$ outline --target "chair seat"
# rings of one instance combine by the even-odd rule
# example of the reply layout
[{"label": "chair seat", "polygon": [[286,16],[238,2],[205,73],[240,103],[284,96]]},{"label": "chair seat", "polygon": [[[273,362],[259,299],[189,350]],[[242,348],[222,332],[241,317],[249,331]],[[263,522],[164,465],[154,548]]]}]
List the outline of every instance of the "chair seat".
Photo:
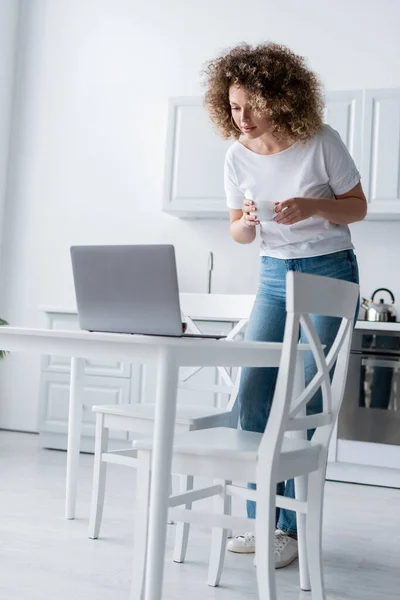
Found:
[{"label": "chair seat", "polygon": [[[196,456],[233,459],[241,461],[256,461],[259,447],[263,434],[222,427],[212,429],[198,430],[175,436],[174,449],[174,454],[188,454]],[[283,442],[281,456],[294,461],[305,453],[317,459],[322,447],[311,441],[284,437]],[[134,445],[135,449],[151,450],[153,443],[150,437],[142,440],[135,440]]]},{"label": "chair seat", "polygon": [[[154,420],[155,416],[155,403],[144,403],[142,404],[103,405],[93,406],[93,411],[96,412],[114,416],[125,417],[132,419]],[[181,424],[193,425],[196,421],[209,417],[216,418],[229,419],[230,413],[225,410],[209,406],[187,405],[177,405],[176,414],[176,423]]]}]

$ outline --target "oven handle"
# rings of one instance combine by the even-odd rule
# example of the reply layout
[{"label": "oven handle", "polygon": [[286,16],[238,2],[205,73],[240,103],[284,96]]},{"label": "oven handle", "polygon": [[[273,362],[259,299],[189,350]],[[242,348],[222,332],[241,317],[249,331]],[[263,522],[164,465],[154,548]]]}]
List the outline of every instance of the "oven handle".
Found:
[{"label": "oven handle", "polygon": [[400,359],[388,360],[383,360],[380,358],[374,358],[370,356],[363,356],[361,359],[361,365],[368,367],[387,367],[395,369],[395,370],[400,369]]},{"label": "oven handle", "polygon": [[392,352],[376,350],[366,351],[368,350],[356,350],[352,349],[350,352],[351,355],[353,355],[365,357],[378,357],[387,358],[389,359],[394,358],[400,360],[400,354],[398,350]]}]

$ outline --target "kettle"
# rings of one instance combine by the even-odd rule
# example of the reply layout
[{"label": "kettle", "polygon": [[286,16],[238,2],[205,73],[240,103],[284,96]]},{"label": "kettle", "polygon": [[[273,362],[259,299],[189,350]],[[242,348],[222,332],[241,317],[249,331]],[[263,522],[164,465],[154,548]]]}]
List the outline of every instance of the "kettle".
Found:
[{"label": "kettle", "polygon": [[[365,309],[364,321],[392,322],[396,322],[396,311],[394,307],[395,299],[393,294],[388,288],[379,288],[374,291],[370,300],[363,298],[361,306]],[[391,298],[391,304],[384,303],[383,298],[380,298],[378,303],[374,301],[375,295],[381,291],[387,292]]]}]

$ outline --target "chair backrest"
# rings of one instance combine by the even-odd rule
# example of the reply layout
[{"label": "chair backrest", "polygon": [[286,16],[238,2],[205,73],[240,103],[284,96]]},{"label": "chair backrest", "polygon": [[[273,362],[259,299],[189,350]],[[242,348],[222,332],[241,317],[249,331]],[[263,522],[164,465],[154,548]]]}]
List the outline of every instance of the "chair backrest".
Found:
[{"label": "chair backrest", "polygon": [[[247,324],[254,301],[255,295],[212,294],[200,293],[180,293],[180,299],[182,318],[187,324],[187,331],[193,333],[201,333],[201,321],[225,321],[233,323],[233,327],[227,334],[227,339],[234,339],[242,333]],[[217,373],[221,382],[209,385],[203,385],[193,381],[192,377],[205,367],[194,367],[180,370],[179,383],[179,388],[195,391],[209,392],[220,395],[228,395],[229,399],[225,410],[232,411],[235,407],[239,384],[240,370],[233,376],[225,366],[217,367]]]},{"label": "chair backrest", "polygon": [[[343,397],[346,380],[354,319],[359,293],[359,285],[336,279],[294,272],[288,272],[286,282],[286,309],[287,313],[282,353],[273,402],[267,426],[259,450],[259,461],[270,467],[277,462],[275,458],[280,453],[284,434],[289,431],[301,431],[304,438],[308,429],[316,429],[312,440],[324,447],[327,456],[329,443]],[[293,397],[296,364],[300,328],[305,331],[318,371],[299,396]],[[326,356],[313,322],[314,315],[340,318],[335,339]],[[320,387],[322,392],[322,412],[315,415],[306,416],[306,406]],[[335,367],[332,381],[329,373]]]},{"label": "chair backrest", "polygon": [[255,299],[255,295],[237,294],[218,294],[196,293],[180,293],[180,298],[181,310],[185,316],[189,316],[192,319],[200,318],[206,320],[240,321],[242,319],[248,319]]}]

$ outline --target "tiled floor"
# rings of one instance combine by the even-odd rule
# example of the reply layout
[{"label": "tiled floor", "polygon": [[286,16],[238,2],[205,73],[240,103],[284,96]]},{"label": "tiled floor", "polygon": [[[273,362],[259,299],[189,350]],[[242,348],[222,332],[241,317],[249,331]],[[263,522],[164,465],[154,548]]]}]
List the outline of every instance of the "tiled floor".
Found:
[{"label": "tiled floor", "polygon": [[[65,453],[40,449],[35,435],[0,432],[0,600],[129,600],[132,545],[133,502],[135,474],[133,470],[112,465],[109,474],[103,528],[99,539],[95,541],[87,539],[87,531],[91,486],[92,455],[82,455],[77,513],[78,519],[68,522],[63,518],[65,485]],[[394,600],[400,598],[400,490],[327,482],[324,536],[325,573],[329,600]],[[220,588],[211,588],[206,585],[209,543],[209,530],[192,528],[186,564],[176,565],[171,559],[174,526],[169,526],[164,593],[165,600],[184,600],[249,600],[257,598],[253,557],[228,554]],[[277,572],[279,599],[311,600],[311,593],[299,592],[297,564]]]}]

